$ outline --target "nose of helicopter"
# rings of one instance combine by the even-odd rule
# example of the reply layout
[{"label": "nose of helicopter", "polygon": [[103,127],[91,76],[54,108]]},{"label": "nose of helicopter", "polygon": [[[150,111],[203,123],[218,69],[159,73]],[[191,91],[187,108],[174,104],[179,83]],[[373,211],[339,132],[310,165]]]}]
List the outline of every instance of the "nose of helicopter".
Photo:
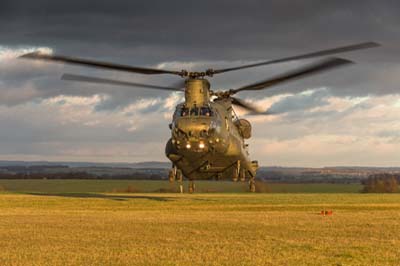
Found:
[{"label": "nose of helicopter", "polygon": [[194,119],[188,118],[181,118],[175,121],[175,123],[172,129],[172,142],[178,150],[184,150],[188,152],[207,152],[216,148],[221,141],[214,122],[212,118],[206,117],[204,118],[198,118]]}]

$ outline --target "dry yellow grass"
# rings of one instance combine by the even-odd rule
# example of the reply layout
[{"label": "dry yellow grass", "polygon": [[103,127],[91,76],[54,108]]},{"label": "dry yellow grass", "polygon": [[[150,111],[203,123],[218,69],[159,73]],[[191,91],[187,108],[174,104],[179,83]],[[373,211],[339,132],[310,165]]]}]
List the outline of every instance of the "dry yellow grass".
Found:
[{"label": "dry yellow grass", "polygon": [[[135,194],[125,195],[95,194],[51,196],[0,194],[0,265],[182,265],[400,265],[400,195],[332,194],[214,194],[186,195],[164,194]],[[333,209],[333,216],[322,217],[318,214],[324,208]]]}]

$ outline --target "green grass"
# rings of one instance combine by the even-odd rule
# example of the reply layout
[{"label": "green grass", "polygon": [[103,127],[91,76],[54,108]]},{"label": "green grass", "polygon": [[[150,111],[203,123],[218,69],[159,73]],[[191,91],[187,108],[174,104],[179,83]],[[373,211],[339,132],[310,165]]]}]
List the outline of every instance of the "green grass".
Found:
[{"label": "green grass", "polygon": [[[158,194],[150,193],[138,194],[88,193],[88,187],[79,193],[55,195],[54,190],[35,195],[0,193],[0,265],[26,266],[33,265],[212,265],[400,265],[400,194],[357,194],[353,193],[265,194],[226,193],[222,194]],[[333,216],[319,216],[322,209],[333,210]],[[83,183],[74,183],[77,187]]]},{"label": "green grass", "polygon": [[[178,183],[171,184],[167,181],[154,181],[138,180],[134,181],[124,180],[0,180],[0,187],[3,187],[5,191],[16,192],[56,193],[86,193],[126,191],[129,187],[134,191],[147,193],[160,191],[160,189],[165,191],[178,189]],[[264,191],[276,193],[358,193],[363,187],[358,184],[283,184],[267,183]],[[247,192],[247,183],[224,181],[197,181],[196,186],[197,192],[209,192],[240,193]],[[187,189],[187,182],[184,182],[184,188]]]}]

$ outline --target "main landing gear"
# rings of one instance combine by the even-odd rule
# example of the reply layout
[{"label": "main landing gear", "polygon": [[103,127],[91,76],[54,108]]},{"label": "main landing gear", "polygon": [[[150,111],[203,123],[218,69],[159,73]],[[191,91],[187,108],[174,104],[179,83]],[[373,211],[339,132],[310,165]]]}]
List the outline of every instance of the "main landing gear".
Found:
[{"label": "main landing gear", "polygon": [[242,167],[241,166],[240,160],[238,160],[234,168],[233,167],[233,172],[232,179],[235,183],[236,182],[240,179],[241,182],[244,182],[246,179],[246,169]]},{"label": "main landing gear", "polygon": [[[247,170],[245,168],[241,167],[241,163],[239,159],[233,168],[232,179],[235,183],[236,182],[240,179],[241,182],[244,182],[246,179],[246,172]],[[256,192],[255,178],[254,176],[250,176],[249,179],[248,184],[249,182],[249,191],[252,192]]]},{"label": "main landing gear", "polygon": [[175,181],[176,179],[179,183],[180,194],[181,193],[183,193],[183,176],[182,171],[175,166],[174,166],[170,169],[169,174],[169,180],[171,183]]},{"label": "main landing gear", "polygon": [[182,171],[175,166],[171,168],[169,172],[169,180],[170,182],[174,182],[176,180],[180,182],[182,182],[183,177],[182,172]]}]

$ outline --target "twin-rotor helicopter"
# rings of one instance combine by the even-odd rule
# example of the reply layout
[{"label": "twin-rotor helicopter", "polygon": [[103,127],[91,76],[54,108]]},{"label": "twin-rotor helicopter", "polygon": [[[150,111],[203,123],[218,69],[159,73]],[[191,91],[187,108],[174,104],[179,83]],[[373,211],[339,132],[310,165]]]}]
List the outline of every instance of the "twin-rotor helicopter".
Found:
[{"label": "twin-rotor helicopter", "polygon": [[269,115],[268,111],[261,110],[257,107],[234,96],[240,92],[262,90],[290,81],[353,63],[348,60],[335,57],[329,57],[293,70],[256,83],[224,91],[213,91],[207,78],[224,73],[244,69],[303,59],[326,56],[356,50],[380,46],[372,41],[346,46],[252,64],[220,69],[208,69],[203,72],[192,72],[185,70],[180,71],[139,67],[111,63],[36,52],[23,55],[22,58],[59,62],[148,75],[169,74],[179,76],[185,79],[181,87],[174,87],[160,86],[71,74],[64,74],[61,79],[66,80],[103,84],[136,87],[144,89],[153,89],[185,92],[185,101],[177,105],[170,126],[171,136],[166,145],[165,152],[172,165],[169,174],[170,181],[186,179],[190,180],[188,191],[192,193],[195,189],[193,180],[210,179],[231,179],[235,181],[248,181],[250,192],[256,192],[255,177],[259,162],[249,159],[248,145],[244,142],[251,137],[251,125],[249,121],[238,117],[232,106],[237,106],[246,110],[251,114]]}]

